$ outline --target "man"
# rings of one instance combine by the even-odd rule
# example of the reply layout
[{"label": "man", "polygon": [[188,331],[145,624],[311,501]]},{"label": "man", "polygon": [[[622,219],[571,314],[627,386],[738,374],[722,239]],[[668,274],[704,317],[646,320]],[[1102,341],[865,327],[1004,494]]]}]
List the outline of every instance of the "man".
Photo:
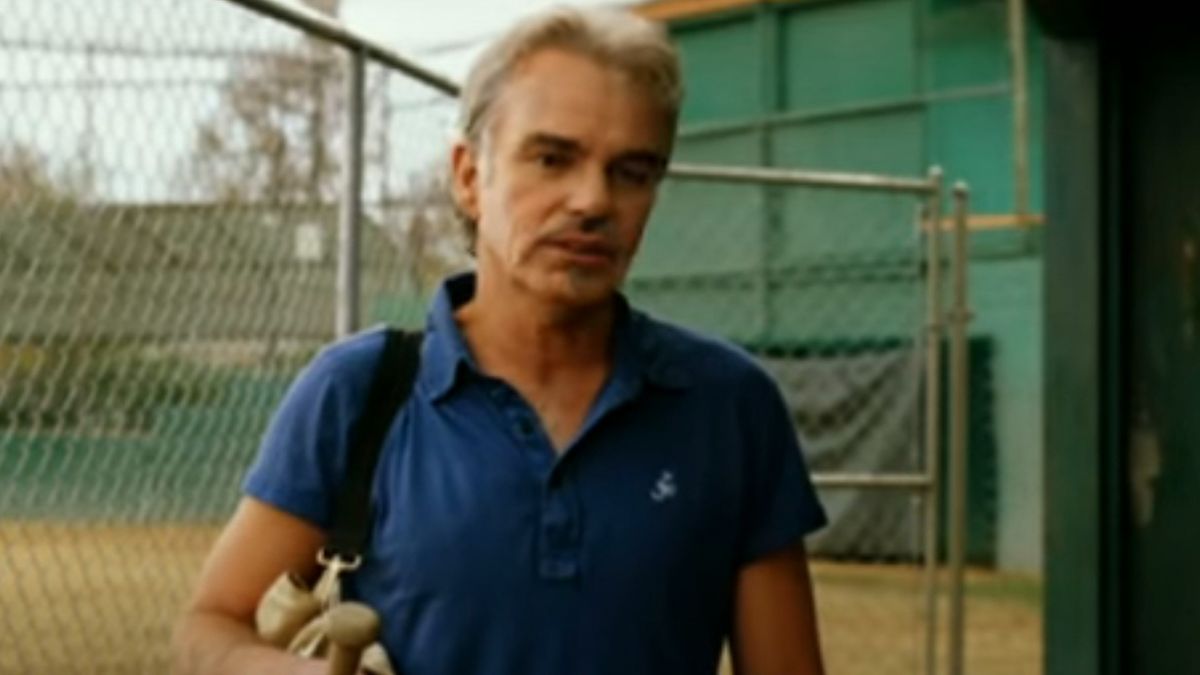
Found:
[{"label": "man", "polygon": [[[681,96],[677,57],[658,26],[615,11],[561,9],[522,22],[480,57],[463,92],[462,137],[452,150],[453,191],[474,239],[476,273],[449,279],[432,305],[415,390],[392,426],[376,469],[370,551],[362,568],[349,577],[348,594],[374,606],[383,617],[383,645],[403,675],[600,675],[713,673],[728,635],[738,675],[816,675],[822,672],[803,536],[823,524],[785,406],[771,380],[743,353],[631,310],[618,292],[643,232],[670,154]],[[344,467],[346,426],[361,407],[384,340],[381,331],[369,331],[326,349],[297,381],[277,413],[246,483],[247,496],[215,546],[176,638],[179,668],[188,673],[319,673],[323,666],[272,651],[255,640],[251,616],[263,589],[283,570],[312,571]]]}]

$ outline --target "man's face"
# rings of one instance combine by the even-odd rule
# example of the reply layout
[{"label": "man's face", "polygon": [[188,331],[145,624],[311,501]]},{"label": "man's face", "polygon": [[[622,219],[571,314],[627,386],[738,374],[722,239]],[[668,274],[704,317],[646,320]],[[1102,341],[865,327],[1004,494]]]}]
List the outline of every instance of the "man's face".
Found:
[{"label": "man's face", "polygon": [[456,193],[462,206],[478,223],[476,249],[480,273],[503,278],[507,286],[564,307],[577,308],[606,301],[623,280],[640,241],[670,150],[672,129],[669,115],[638,85],[621,72],[580,54],[554,49],[539,50],[522,61],[503,88],[481,148],[456,147],[454,156]]}]

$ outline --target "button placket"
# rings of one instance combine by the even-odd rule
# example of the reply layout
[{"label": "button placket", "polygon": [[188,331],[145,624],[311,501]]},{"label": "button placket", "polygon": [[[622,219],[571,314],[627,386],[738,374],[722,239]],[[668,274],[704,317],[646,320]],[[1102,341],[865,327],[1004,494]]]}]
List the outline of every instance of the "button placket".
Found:
[{"label": "button placket", "polygon": [[554,452],[540,431],[540,424],[532,410],[520,395],[508,384],[500,380],[494,380],[487,385],[487,392],[498,410],[506,428],[516,447],[531,463],[535,473],[540,476],[545,474],[554,464]]},{"label": "button placket", "polygon": [[540,521],[539,546],[539,576],[547,580],[566,580],[576,578],[579,573],[580,532],[579,519],[570,484],[566,481],[556,480],[551,474],[544,484]]},{"label": "button placket", "polygon": [[528,417],[524,415],[520,415],[517,419],[516,424],[516,430],[519,437],[526,442],[530,442],[536,434],[536,424]]}]

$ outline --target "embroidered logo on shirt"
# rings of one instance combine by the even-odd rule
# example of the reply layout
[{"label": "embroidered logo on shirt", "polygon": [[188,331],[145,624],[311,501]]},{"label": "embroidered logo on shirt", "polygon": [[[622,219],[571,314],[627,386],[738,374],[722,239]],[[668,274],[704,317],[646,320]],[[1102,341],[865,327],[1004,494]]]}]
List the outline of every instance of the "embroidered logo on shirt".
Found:
[{"label": "embroidered logo on shirt", "polygon": [[673,473],[669,471],[664,470],[659,477],[649,494],[652,500],[658,503],[662,503],[674,498],[677,494],[678,490]]}]

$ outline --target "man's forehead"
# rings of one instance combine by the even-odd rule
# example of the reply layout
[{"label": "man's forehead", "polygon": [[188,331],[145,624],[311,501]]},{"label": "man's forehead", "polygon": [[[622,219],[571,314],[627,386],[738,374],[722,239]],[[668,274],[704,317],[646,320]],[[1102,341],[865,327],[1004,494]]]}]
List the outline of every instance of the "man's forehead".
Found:
[{"label": "man's forehead", "polygon": [[[508,139],[519,143],[534,135],[549,136],[579,141],[578,136],[600,129],[640,146],[669,146],[670,116],[646,89],[616,67],[589,56],[558,49],[543,49],[523,58],[499,92],[491,123],[493,133],[504,127],[516,137]],[[629,124],[620,124],[623,117]]]},{"label": "man's forehead", "polygon": [[535,106],[569,102],[582,96],[602,92],[628,95],[632,98],[641,98],[643,94],[631,80],[615,67],[601,62],[595,58],[558,49],[543,49],[528,55],[519,61],[503,85],[500,94],[501,101],[508,99]]}]

